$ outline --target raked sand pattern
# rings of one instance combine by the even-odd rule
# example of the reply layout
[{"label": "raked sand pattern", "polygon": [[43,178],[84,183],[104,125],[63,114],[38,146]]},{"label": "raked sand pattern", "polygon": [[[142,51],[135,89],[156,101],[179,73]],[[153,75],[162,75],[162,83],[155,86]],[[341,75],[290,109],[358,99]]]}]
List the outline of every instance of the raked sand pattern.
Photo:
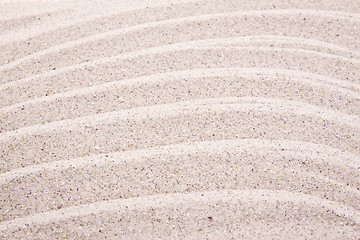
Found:
[{"label": "raked sand pattern", "polygon": [[288,0],[221,0],[191,1],[181,0],[83,1],[0,1],[0,239],[158,239],[360,239],[360,2],[356,0]]}]

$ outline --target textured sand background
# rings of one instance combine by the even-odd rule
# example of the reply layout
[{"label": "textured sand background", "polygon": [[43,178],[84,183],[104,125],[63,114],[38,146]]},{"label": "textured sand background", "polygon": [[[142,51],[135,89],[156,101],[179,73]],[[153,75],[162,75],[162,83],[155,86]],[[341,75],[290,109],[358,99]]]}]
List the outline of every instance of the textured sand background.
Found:
[{"label": "textured sand background", "polygon": [[58,238],[111,239],[195,238],[310,239],[360,239],[360,2],[356,0],[261,0],[151,1],[147,0],[115,1],[0,1],[0,238],[54,239]]}]

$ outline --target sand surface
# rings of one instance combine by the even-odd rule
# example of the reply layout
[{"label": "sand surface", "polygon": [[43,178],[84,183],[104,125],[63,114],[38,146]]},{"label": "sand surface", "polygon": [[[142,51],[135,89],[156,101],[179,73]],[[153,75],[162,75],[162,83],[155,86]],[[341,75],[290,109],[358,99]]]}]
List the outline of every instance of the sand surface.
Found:
[{"label": "sand surface", "polygon": [[356,0],[288,0],[203,0],[60,1],[0,0],[0,239],[231,239],[359,239],[360,233],[360,2]]}]

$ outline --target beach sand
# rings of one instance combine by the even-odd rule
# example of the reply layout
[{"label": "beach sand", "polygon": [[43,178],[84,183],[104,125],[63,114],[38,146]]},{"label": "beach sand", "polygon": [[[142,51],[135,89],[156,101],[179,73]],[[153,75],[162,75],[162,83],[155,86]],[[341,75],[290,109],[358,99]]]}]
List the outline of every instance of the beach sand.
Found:
[{"label": "beach sand", "polygon": [[78,1],[14,1],[0,0],[0,238],[9,239],[232,239],[360,239],[360,2],[356,0],[280,1],[211,0],[197,1],[186,0]]}]

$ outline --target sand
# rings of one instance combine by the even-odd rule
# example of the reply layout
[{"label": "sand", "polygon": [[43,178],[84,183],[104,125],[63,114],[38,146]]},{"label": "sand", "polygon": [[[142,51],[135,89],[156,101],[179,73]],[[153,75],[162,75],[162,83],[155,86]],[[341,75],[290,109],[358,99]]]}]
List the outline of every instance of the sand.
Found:
[{"label": "sand", "polygon": [[231,239],[360,239],[360,2],[355,0],[286,1],[274,0],[226,0],[196,1],[188,0],[76,1],[14,1],[0,0],[0,238],[7,239]]}]

